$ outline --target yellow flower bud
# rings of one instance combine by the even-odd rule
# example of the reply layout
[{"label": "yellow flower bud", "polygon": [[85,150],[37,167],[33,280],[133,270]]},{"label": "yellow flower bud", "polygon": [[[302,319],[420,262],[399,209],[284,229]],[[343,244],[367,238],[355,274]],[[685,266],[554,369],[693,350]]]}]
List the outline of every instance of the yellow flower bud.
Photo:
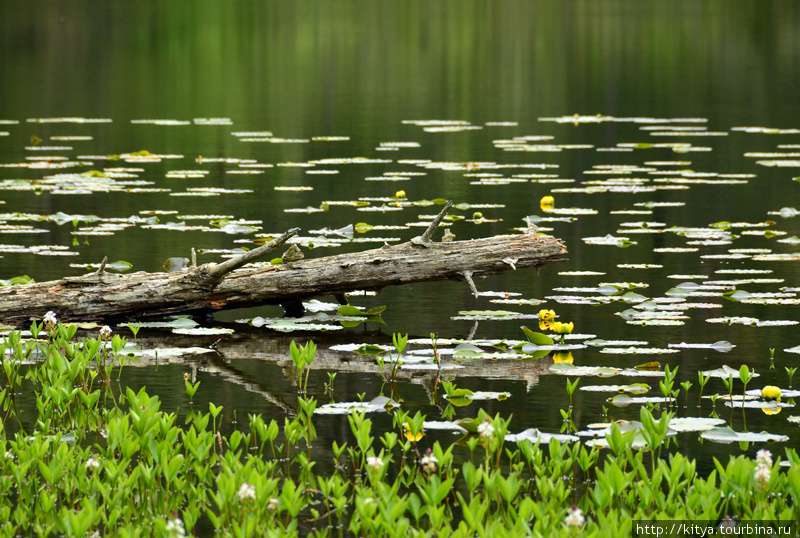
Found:
[{"label": "yellow flower bud", "polygon": [[554,322],[551,327],[554,332],[558,334],[572,334],[574,327],[574,322],[565,323],[559,322]]},{"label": "yellow flower bud", "polygon": [[403,190],[398,190],[397,192],[396,190],[395,197],[398,198],[405,198],[406,196],[406,192]]},{"label": "yellow flower bud", "polygon": [[552,208],[554,204],[554,197],[549,195],[541,198],[540,203],[540,207],[543,209],[548,208]]},{"label": "yellow flower bud", "polygon": [[781,388],[774,386],[765,386],[762,390],[762,397],[766,400],[770,401],[773,400],[780,401],[781,395]]}]

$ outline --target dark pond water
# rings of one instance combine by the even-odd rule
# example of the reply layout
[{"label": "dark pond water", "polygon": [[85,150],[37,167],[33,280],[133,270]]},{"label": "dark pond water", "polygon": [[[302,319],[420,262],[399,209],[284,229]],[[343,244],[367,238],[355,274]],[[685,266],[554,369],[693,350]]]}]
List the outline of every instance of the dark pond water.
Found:
[{"label": "dark pond water", "polygon": [[[320,367],[311,374],[310,392],[322,399],[328,371],[336,371],[334,398],[342,402],[388,394],[374,361],[336,347],[371,342],[390,345],[392,333],[483,341],[522,340],[520,325],[537,326],[536,320],[462,320],[464,311],[504,310],[531,315],[546,307],[576,325],[571,345],[599,338],[613,343],[572,350],[574,365],[628,368],[651,360],[680,369],[677,381],[693,381],[685,414],[708,416],[713,408],[707,399],[697,410],[697,371],[746,364],[760,374],[749,387],[790,386],[785,369],[799,362],[790,350],[799,345],[796,301],[800,272],[796,241],[800,220],[795,215],[800,169],[800,40],[797,2],[635,2],[367,2],[201,3],[50,2],[6,4],[0,23],[0,145],[1,279],[26,274],[40,282],[86,271],[73,265],[125,259],[137,270],[158,271],[166,259],[202,249],[200,262],[217,261],[231,249],[250,245],[254,236],[301,226],[305,238],[358,222],[394,227],[355,235],[368,241],[306,251],[307,256],[320,256],[409,240],[439,207],[389,203],[401,189],[410,202],[445,198],[473,206],[453,213],[465,217],[449,227],[459,239],[487,237],[523,227],[526,215],[555,219],[537,223],[569,246],[569,261],[540,270],[511,271],[477,282],[479,289],[545,301],[539,305],[496,304],[486,295],[476,300],[462,282],[429,283],[390,289],[353,302],[365,306],[386,305],[384,324],[337,331],[284,334],[235,321],[281,313],[269,308],[223,313],[202,325],[234,328],[234,335],[183,337],[144,327],[140,334],[143,346],[208,346],[220,338],[217,354],[163,360],[161,366],[127,368],[122,382],[158,393],[168,409],[187,407],[182,374],[193,370],[202,384],[194,405],[212,400],[243,417],[255,411],[277,419],[293,411],[297,396],[287,350],[291,338],[318,342]],[[564,377],[515,358],[483,358],[446,373],[464,388],[511,393],[504,401],[477,402],[457,410],[457,416],[476,416],[478,408],[512,417],[512,432],[532,428],[558,433],[568,401]],[[717,410],[734,430],[766,431],[798,439],[792,406],[768,416],[759,407],[733,412],[717,401]],[[445,405],[433,393],[435,374],[407,369],[396,387],[405,407],[439,419]],[[613,394],[578,390],[574,398],[577,429],[602,420],[638,417],[639,403],[618,409],[605,401]],[[619,316],[643,299],[612,301],[595,288],[613,282],[662,306],[681,298],[693,308],[659,309],[655,320]],[[697,432],[679,435],[679,448],[704,462],[741,447],[700,442]],[[320,451],[349,430],[344,416],[319,417]],[[580,386],[648,382],[659,397],[658,378],[582,377]],[[546,214],[538,204],[544,195],[555,196],[554,210]],[[704,394],[726,392],[721,381],[712,378]],[[735,289],[752,295],[739,302],[722,297]],[[707,347],[720,340],[736,346],[726,353]],[[90,181],[79,173],[104,170],[106,177]],[[142,149],[162,158],[123,158]],[[624,238],[635,243],[626,248],[605,244]],[[380,429],[392,425],[385,414],[376,418]]]}]

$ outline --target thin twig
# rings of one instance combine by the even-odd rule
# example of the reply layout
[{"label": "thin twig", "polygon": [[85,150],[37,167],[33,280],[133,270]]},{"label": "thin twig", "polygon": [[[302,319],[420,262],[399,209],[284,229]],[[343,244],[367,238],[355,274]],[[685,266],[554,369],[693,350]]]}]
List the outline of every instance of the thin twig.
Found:
[{"label": "thin twig", "polygon": [[215,279],[221,279],[227,274],[264,255],[279,248],[290,238],[299,233],[300,228],[292,228],[277,238],[255,249],[249,251],[236,258],[228,260],[212,267],[208,272],[209,276]]}]

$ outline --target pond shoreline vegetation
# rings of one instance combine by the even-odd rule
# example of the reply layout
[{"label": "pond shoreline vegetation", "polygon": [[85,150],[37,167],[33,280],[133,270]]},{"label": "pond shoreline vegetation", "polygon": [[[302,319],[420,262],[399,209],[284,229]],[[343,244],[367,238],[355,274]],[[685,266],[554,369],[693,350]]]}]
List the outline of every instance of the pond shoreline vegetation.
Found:
[{"label": "pond shoreline vegetation", "polygon": [[[183,426],[176,423],[178,414],[160,410],[160,399],[142,390],[111,390],[112,369],[120,370],[131,359],[126,339],[103,327],[97,337],[75,340],[77,326],[59,322],[52,312],[40,324],[32,323],[30,340],[13,331],[0,344],[5,385],[0,393],[3,421],[0,433],[0,533],[6,536],[23,534],[81,536],[183,536],[215,533],[224,536],[476,536],[510,535],[515,536],[617,536],[629,534],[638,520],[762,520],[777,523],[800,520],[800,456],[790,447],[783,457],[762,449],[752,458],[742,455],[719,461],[707,476],[699,476],[695,461],[675,452],[662,456],[662,447],[669,447],[671,411],[643,405],[638,429],[611,424],[605,437],[608,451],[578,443],[519,440],[513,449],[506,444],[510,417],[490,416],[481,408],[474,419],[460,421],[467,433],[455,443],[427,442],[424,415],[407,413],[393,400],[385,399],[386,411],[392,414],[394,429],[378,434],[363,410],[353,409],[346,418],[353,436],[344,444],[333,443],[329,472],[316,472],[311,449],[318,442],[313,418],[318,402],[308,394],[308,372],[316,352],[315,344],[291,345],[289,353],[297,371],[297,413],[282,424],[250,413],[246,425],[226,436],[219,431],[224,408],[210,403],[208,413],[192,407]],[[36,392],[36,419],[33,428],[24,424],[15,398],[23,389]],[[395,334],[388,381],[392,382],[409,337]],[[468,398],[470,391],[442,382],[449,399]],[[661,383],[664,396],[677,398],[672,370]],[[573,394],[580,378],[567,385],[571,406],[561,414],[571,424]],[[185,384],[190,399],[201,386],[187,378]],[[556,314],[542,310],[540,318],[552,325]],[[751,372],[744,367],[740,378],[746,388]],[[550,338],[525,330],[529,339]],[[324,391],[331,392],[334,378],[330,376]],[[763,390],[777,398],[774,386]],[[438,335],[430,335],[435,349]]]}]

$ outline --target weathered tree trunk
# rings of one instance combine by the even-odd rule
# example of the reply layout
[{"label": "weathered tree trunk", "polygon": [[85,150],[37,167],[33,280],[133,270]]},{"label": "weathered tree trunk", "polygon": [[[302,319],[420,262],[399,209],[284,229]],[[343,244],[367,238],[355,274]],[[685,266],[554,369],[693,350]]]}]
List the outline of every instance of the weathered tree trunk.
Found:
[{"label": "weathered tree trunk", "polygon": [[465,279],[474,291],[473,276],[543,265],[560,260],[566,249],[556,238],[527,233],[463,241],[431,243],[424,237],[416,241],[360,252],[286,263],[282,265],[241,268],[245,264],[284,244],[298,230],[291,230],[281,237],[238,258],[219,264],[206,264],[177,273],[151,273],[139,272],[128,275],[110,274],[102,271],[79,277],[66,277],[61,280],[0,288],[0,322],[21,325],[42,317],[49,310],[56,312],[61,320],[105,320],[215,311],[222,309],[288,303],[318,296],[330,295],[363,289],[379,289],[387,286],[442,279]]}]

